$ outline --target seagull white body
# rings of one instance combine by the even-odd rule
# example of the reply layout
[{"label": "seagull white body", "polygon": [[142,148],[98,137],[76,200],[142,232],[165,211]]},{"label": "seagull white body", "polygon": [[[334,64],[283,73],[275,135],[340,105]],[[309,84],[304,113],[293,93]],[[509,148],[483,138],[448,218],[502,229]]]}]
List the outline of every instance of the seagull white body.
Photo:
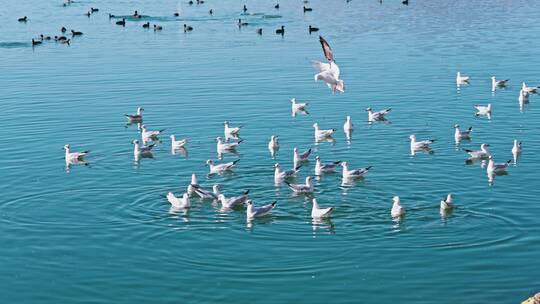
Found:
[{"label": "seagull white body", "polygon": [[187,193],[190,195],[192,195],[196,193],[195,189],[198,187],[199,187],[198,180],[196,176],[196,174],[192,174],[191,178],[191,182],[188,186],[187,189]]},{"label": "seagull white body", "polygon": [[455,132],[454,137],[455,137],[455,141],[458,142],[463,139],[471,139],[472,127],[470,127],[465,131],[461,131],[459,125],[455,124],[457,125],[454,125]]},{"label": "seagull white body", "polygon": [[345,122],[343,126],[343,129],[345,133],[350,133],[354,128],[354,126],[350,116],[347,116]]},{"label": "seagull white body", "polygon": [[405,210],[404,207],[402,207],[400,203],[400,199],[398,196],[394,196],[393,199],[393,205],[391,210],[391,214],[392,218],[397,218],[402,216],[405,214]]},{"label": "seagull white body", "polygon": [[272,135],[268,144],[268,149],[271,151],[275,151],[279,149],[279,141],[277,136],[273,135]]},{"label": "seagull white body", "polygon": [[502,87],[506,86],[506,85],[509,80],[510,79],[502,80],[497,80],[495,76],[493,76],[491,77],[492,83],[492,89],[493,91],[496,90],[497,87]]},{"label": "seagull white body", "polygon": [[456,82],[459,86],[459,84],[463,84],[469,82],[470,78],[469,76],[463,75],[462,76],[460,72],[457,72],[456,78]]},{"label": "seagull white body", "polygon": [[453,208],[452,198],[452,194],[450,192],[445,199],[441,200],[440,205],[440,211],[442,212],[447,211]]},{"label": "seagull white body", "polygon": [[186,139],[177,140],[175,135],[172,135],[170,136],[171,140],[171,146],[176,149],[184,147],[187,144],[188,140]]},{"label": "seagull white body", "polygon": [[217,153],[219,154],[225,152],[232,152],[236,151],[239,146],[242,142],[242,140],[238,142],[234,143],[228,143],[223,140],[223,138],[219,137],[216,138],[217,146]]},{"label": "seagull white body", "polygon": [[65,154],[65,158],[66,162],[79,161],[83,160],[83,159],[89,152],[90,151],[75,152],[71,152],[69,143],[64,146]]},{"label": "seagull white body", "polygon": [[140,107],[136,109],[138,110],[137,111],[136,114],[125,114],[126,117],[129,123],[135,123],[142,122],[143,118],[143,113],[144,109]]},{"label": "seagull white body", "polygon": [[330,137],[334,134],[336,130],[334,129],[320,129],[318,123],[314,123],[313,126],[315,139],[325,139]]},{"label": "seagull white body", "polygon": [[491,154],[488,148],[490,146],[487,144],[481,144],[480,149],[481,150],[473,150],[465,149],[463,150],[469,154],[471,158],[476,159],[485,159],[490,157],[492,155]]},{"label": "seagull white body", "polygon": [[360,178],[365,176],[369,171],[372,167],[371,166],[363,168],[350,170],[349,167],[348,162],[341,162],[342,170],[342,179]]},{"label": "seagull white body", "polygon": [[290,178],[295,177],[298,172],[300,167],[296,167],[295,169],[284,171],[282,170],[280,165],[277,162],[274,166],[274,178],[275,182],[279,182],[287,178]]},{"label": "seagull white body", "polygon": [[239,205],[246,203],[248,199],[249,201],[249,190],[245,192],[240,196],[233,197],[227,198],[222,194],[219,195],[219,200],[224,208],[229,208],[231,209]]},{"label": "seagull white body", "polygon": [[165,129],[159,130],[148,130],[146,126],[147,125],[142,125],[141,128],[141,134],[143,141],[144,142],[145,142],[156,139],[164,130]]},{"label": "seagull white body", "polygon": [[518,142],[517,140],[514,140],[512,151],[513,154],[516,155],[521,153],[522,151],[522,142]]},{"label": "seagull white body", "polygon": [[522,82],[522,88],[521,90],[528,93],[537,93],[537,89],[540,87],[528,87],[525,82]]},{"label": "seagull white body", "polygon": [[149,145],[147,146],[143,145],[142,146],[138,140],[134,140],[132,143],[134,144],[134,157],[137,159],[141,157],[150,156],[152,155],[152,150],[154,146],[154,144]]},{"label": "seagull white body", "polygon": [[489,104],[485,105],[477,105],[473,106],[475,107],[477,111],[476,116],[483,115],[491,115],[492,111],[492,104]]},{"label": "seagull white body", "polygon": [[186,209],[190,207],[191,205],[191,200],[188,194],[186,193],[183,194],[182,198],[179,198],[175,196],[172,192],[168,192],[167,197],[168,202],[172,205],[172,207],[179,209]]},{"label": "seagull white body", "polygon": [[225,136],[238,136],[241,129],[241,127],[230,127],[229,123],[230,122],[226,121],[224,123],[224,132]]},{"label": "seagull white body", "polygon": [[254,206],[252,201],[248,199],[247,204],[246,214],[248,220],[251,219],[264,216],[268,214],[275,208],[276,204],[276,202],[259,207]]},{"label": "seagull white body", "polygon": [[413,135],[410,135],[410,144],[411,150],[418,150],[425,149],[429,149],[431,144],[435,141],[433,140],[428,140],[418,141],[417,142],[416,137],[413,133]]},{"label": "seagull white body", "polygon": [[520,104],[526,103],[530,101],[529,100],[530,93],[526,91],[522,90],[520,90],[518,100]]},{"label": "seagull white body", "polygon": [[301,163],[307,161],[310,155],[312,150],[311,148],[301,154],[299,153],[297,148],[295,146],[293,153],[294,153],[293,158],[294,168],[299,167]]},{"label": "seagull white body", "polygon": [[490,156],[487,168],[487,172],[490,173],[501,173],[507,171],[507,169],[511,161],[511,160],[508,161],[504,163],[495,163],[493,160],[492,156]]},{"label": "seagull white body", "polygon": [[313,219],[327,218],[330,217],[330,216],[334,209],[333,207],[324,208],[320,208],[320,207],[316,199],[314,198],[312,201],[313,204],[312,209],[311,215]]},{"label": "seagull white body", "polygon": [[337,166],[341,163],[340,161],[336,161],[332,163],[328,164],[323,164],[319,156],[316,157],[315,171],[315,175],[319,176],[325,173],[334,172],[336,171]]},{"label": "seagull white body", "polygon": [[385,116],[391,111],[391,108],[385,109],[380,111],[374,112],[373,111],[371,107],[370,107],[365,110],[368,112],[368,121],[372,122],[373,121],[380,121],[385,120]]},{"label": "seagull white body", "polygon": [[324,81],[332,91],[333,95],[338,91],[342,93],[344,92],[344,82],[339,78],[340,74],[340,70],[338,65],[332,61],[328,63],[324,63],[316,61],[313,62],[313,67],[320,72],[314,75],[315,81]]},{"label": "seagull white body", "polygon": [[312,193],[314,190],[314,188],[311,175],[306,178],[305,184],[291,184],[286,182],[287,185],[293,192],[298,193]]},{"label": "seagull white body", "polygon": [[234,169],[236,165],[239,161],[239,159],[234,161],[222,164],[215,164],[213,160],[207,160],[207,162],[206,162],[210,169],[210,174],[215,174],[215,173],[219,174],[223,173],[227,171],[231,171]]},{"label": "seagull white body", "polygon": [[220,186],[218,184],[214,184],[212,188],[212,191],[205,190],[198,186],[195,186],[194,189],[195,192],[201,199],[206,200],[216,200],[218,199],[220,194],[221,194],[220,190]]},{"label": "seagull white body", "polygon": [[308,104],[309,103],[300,103],[296,101],[296,98],[292,98],[291,101],[292,112],[305,111]]}]

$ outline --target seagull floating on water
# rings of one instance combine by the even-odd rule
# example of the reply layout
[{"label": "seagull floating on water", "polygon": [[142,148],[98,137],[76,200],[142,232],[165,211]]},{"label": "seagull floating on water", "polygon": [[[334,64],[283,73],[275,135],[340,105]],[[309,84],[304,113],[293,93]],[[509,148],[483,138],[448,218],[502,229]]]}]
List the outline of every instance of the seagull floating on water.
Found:
[{"label": "seagull floating on water", "polygon": [[428,140],[418,141],[416,140],[416,136],[413,134],[409,136],[410,140],[411,151],[412,150],[416,150],[429,149],[431,144],[433,144],[435,140],[434,139]]},{"label": "seagull floating on water", "polygon": [[295,168],[291,170],[283,171],[279,163],[275,163],[277,164],[274,164],[274,180],[277,184],[285,179],[295,177],[298,172],[299,172],[300,166],[296,167]]},{"label": "seagull floating on water", "polygon": [[457,142],[459,142],[464,139],[471,139],[472,127],[470,127],[465,131],[461,131],[459,125],[457,124],[454,125],[455,133],[454,135],[456,143]]},{"label": "seagull floating on water", "polygon": [[272,135],[268,144],[268,148],[272,156],[273,158],[275,154],[279,149],[279,141],[278,136]]},{"label": "seagull floating on water", "polygon": [[170,135],[171,140],[171,144],[172,148],[177,149],[184,147],[188,142],[188,139],[183,139],[177,140],[175,135]]},{"label": "seagull floating on water", "polygon": [[229,136],[238,136],[242,126],[236,127],[230,127],[229,123],[230,122],[226,121],[224,123],[224,133],[226,137]]},{"label": "seagull floating on water", "polygon": [[385,116],[393,109],[390,108],[381,110],[377,112],[373,112],[372,108],[370,107],[369,106],[366,110],[368,113],[368,121],[370,122],[377,121],[381,121],[385,120]]},{"label": "seagull floating on water", "polygon": [[488,149],[489,145],[484,143],[480,145],[480,150],[474,150],[464,149],[465,152],[469,154],[472,159],[486,159],[490,157],[491,155],[490,151]]},{"label": "seagull floating on water", "polygon": [[520,104],[528,103],[529,101],[529,99],[530,93],[526,92],[528,91],[520,90],[518,100]]},{"label": "seagull floating on water", "polygon": [[219,195],[219,200],[224,208],[231,209],[239,205],[243,205],[245,203],[249,200],[249,190],[247,190],[240,196],[233,197],[227,198],[222,194]]},{"label": "seagull floating on water", "polygon": [[337,167],[341,162],[342,161],[335,161],[329,164],[323,164],[319,156],[316,157],[315,171],[315,175],[319,176],[325,173],[335,172]]},{"label": "seagull floating on water", "polygon": [[477,112],[475,115],[476,116],[486,116],[489,118],[491,117],[492,111],[492,103],[485,105],[475,105],[474,107],[476,108]]},{"label": "seagull floating on water", "polygon": [[445,199],[441,200],[440,205],[440,209],[441,213],[443,213],[452,209],[453,209],[452,196],[452,195],[450,192]]},{"label": "seagull floating on water", "polygon": [[293,184],[286,182],[285,182],[290,189],[294,192],[300,194],[306,194],[313,193],[314,189],[312,178],[313,177],[310,176],[306,177],[305,184]]},{"label": "seagull floating on water", "polygon": [[175,196],[172,192],[168,192],[167,196],[166,196],[168,201],[172,206],[173,207],[179,209],[185,209],[190,208],[191,204],[191,201],[189,196],[188,193],[184,193],[181,199]]},{"label": "seagull floating on water", "polygon": [[349,133],[354,129],[354,125],[353,124],[350,116],[346,116],[346,119],[344,124],[343,129],[345,133]]},{"label": "seagull floating on water", "polygon": [[320,207],[316,199],[314,198],[313,197],[312,202],[313,205],[311,215],[313,219],[324,218],[330,217],[331,213],[335,210],[334,209],[333,207],[324,208],[320,208]]},{"label": "seagull floating on water", "polygon": [[399,196],[394,196],[393,199],[393,205],[391,210],[391,214],[392,218],[398,218],[404,215],[405,214],[405,210],[404,207],[401,206]]},{"label": "seagull floating on water", "polygon": [[361,178],[365,176],[369,171],[372,167],[373,166],[369,166],[364,168],[350,170],[349,167],[348,162],[341,162],[342,170],[342,177],[345,181],[346,180],[357,178]]},{"label": "seagull floating on water", "polygon": [[291,101],[292,112],[305,111],[308,104],[309,103],[300,103],[296,101],[296,98],[292,98]]},{"label": "seagull floating on water", "polygon": [[254,206],[252,201],[248,200],[246,203],[247,207],[246,211],[247,219],[250,220],[257,217],[261,217],[266,215],[270,213],[275,207],[277,202],[275,200],[273,203],[259,207]]},{"label": "seagull floating on water", "polygon": [[487,168],[487,172],[490,173],[501,173],[506,172],[508,167],[511,162],[511,160],[506,161],[508,162],[502,163],[495,163],[493,160],[493,158],[490,154],[489,159],[489,160]]},{"label": "seagull floating on water", "polygon": [[503,80],[497,80],[495,76],[493,76],[491,77],[492,83],[492,90],[494,91],[499,87],[504,87],[506,86],[509,79]]},{"label": "seagull floating on water", "polygon": [[205,190],[201,188],[201,187],[197,185],[193,186],[195,192],[201,199],[206,200],[218,200],[220,195],[221,195],[220,188],[221,187],[217,184],[213,184],[212,191]]},{"label": "seagull floating on water", "polygon": [[165,131],[165,129],[157,130],[148,130],[146,127],[146,125],[142,125],[141,128],[141,133],[143,141],[144,142],[156,140],[158,140],[158,136]]},{"label": "seagull floating on water", "polygon": [[234,161],[222,164],[215,164],[213,160],[207,160],[206,164],[209,166],[210,174],[219,174],[223,173],[227,171],[232,171],[240,160],[240,159]]},{"label": "seagull floating on water", "polygon": [[72,161],[81,161],[90,151],[75,152],[71,152],[69,143],[64,146],[65,154],[65,159],[67,162]]},{"label": "seagull floating on water", "polygon": [[219,154],[229,152],[235,152],[239,146],[243,141],[244,140],[241,140],[235,143],[226,143],[221,137],[217,137],[216,139],[217,145],[217,153]]},{"label": "seagull floating on water", "polygon": [[318,123],[314,123],[313,125],[314,131],[314,135],[316,140],[329,138],[330,137],[334,134],[336,130],[334,129],[320,129]]},{"label": "seagull floating on water", "polygon": [[537,92],[537,91],[540,87],[536,86],[538,87],[528,87],[525,82],[522,82],[522,89],[520,89],[528,93],[536,94]]},{"label": "seagull floating on water", "polygon": [[140,142],[137,140],[133,140],[134,148],[134,155],[135,159],[138,159],[142,157],[152,157],[152,149],[154,146],[154,144],[148,145],[149,146],[141,145],[140,146]]},{"label": "seagull floating on water", "polygon": [[130,123],[138,123],[143,121],[143,113],[144,109],[142,107],[138,107],[137,110],[136,114],[124,114],[129,122]]},{"label": "seagull floating on water", "polygon": [[297,148],[295,147],[293,151],[293,159],[294,167],[298,167],[302,162],[308,161],[310,155],[312,151],[312,149],[311,148],[301,154],[299,153]]},{"label": "seagull floating on water", "polygon": [[459,86],[461,84],[465,84],[469,83],[470,77],[465,75],[461,75],[461,74],[458,70],[456,77],[456,82]]}]

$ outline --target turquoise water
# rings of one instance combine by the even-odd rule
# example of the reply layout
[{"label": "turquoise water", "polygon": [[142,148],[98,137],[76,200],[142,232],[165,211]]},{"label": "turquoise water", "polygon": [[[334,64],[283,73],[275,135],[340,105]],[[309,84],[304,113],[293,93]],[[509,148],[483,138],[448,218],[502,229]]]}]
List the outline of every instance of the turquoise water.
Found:
[{"label": "turquoise water", "polygon": [[[517,303],[539,289],[538,254],[540,250],[538,164],[535,158],[540,148],[538,96],[520,111],[517,99],[521,81],[540,85],[538,1],[412,1],[408,8],[396,1],[331,1],[310,1],[313,12],[302,14],[302,2],[283,1],[278,12],[269,1],[246,1],[250,14],[242,16],[250,25],[240,30],[236,27],[243,1],[208,1],[200,6],[172,1],[81,1],[63,8],[60,1],[9,1],[0,7],[0,92],[3,142],[0,155],[0,303],[216,303],[303,303],[318,302],[355,303]],[[374,166],[366,179],[343,188],[340,174],[326,175],[314,185],[319,204],[337,208],[330,221],[311,222],[309,198],[292,195],[287,187],[274,185],[272,166],[276,161],[288,169],[292,164],[292,147],[310,148],[325,161],[344,160],[354,167]],[[278,200],[272,215],[247,224],[244,211],[220,212],[220,206],[195,199],[188,214],[172,213],[163,195],[169,191],[182,194],[195,172],[205,188],[218,182],[226,195],[236,195],[248,188],[256,205]],[[225,156],[225,160],[241,159],[235,174],[207,177],[206,159],[216,159],[214,138],[223,134],[223,120],[243,126],[240,154]],[[310,60],[323,60],[317,34],[308,35],[307,25],[317,26],[332,46],[346,85],[346,94],[332,96],[326,85],[314,82]],[[506,176],[498,176],[491,186],[480,164],[466,164],[467,155],[461,149],[489,143],[497,162],[510,159],[513,138],[524,141],[523,155]],[[134,113],[138,105],[145,108],[145,123],[152,129],[168,129],[153,157],[134,164],[131,141],[140,136],[135,126],[125,126],[124,113]],[[58,35],[61,26],[85,32],[68,46],[49,42],[32,49],[30,39],[41,34]],[[91,150],[88,166],[65,167],[63,145],[68,143],[77,151]],[[436,138],[433,154],[410,155],[408,137],[413,132],[421,139]],[[392,107],[389,124],[368,125],[365,107]],[[314,144],[312,122],[337,130],[334,143]],[[408,215],[399,224],[390,218],[391,197],[399,194]],[[168,134],[190,138],[186,154],[171,155]],[[472,141],[454,145],[452,125],[475,128]],[[128,15],[136,9],[147,17],[120,28],[107,14]],[[440,218],[438,203],[450,191],[458,208],[448,217]],[[309,102],[309,115],[290,116],[290,98]],[[474,103],[493,103],[493,119],[474,118]],[[351,115],[356,127],[351,143],[346,141],[341,127],[346,115]],[[509,87],[491,94],[490,75],[511,79]],[[279,135],[282,147],[273,161],[266,147],[271,134]],[[457,89],[454,81],[456,70],[471,76],[471,84]],[[140,26],[148,20],[163,26],[163,32],[146,31]],[[314,160],[302,168],[298,181],[313,173]],[[284,38],[272,32],[283,24],[287,28]],[[101,9],[89,18],[83,15],[91,6]],[[187,22],[195,30],[185,35],[181,28]],[[16,22],[24,14],[30,18],[26,25]],[[262,37],[254,32],[262,26]]]}]

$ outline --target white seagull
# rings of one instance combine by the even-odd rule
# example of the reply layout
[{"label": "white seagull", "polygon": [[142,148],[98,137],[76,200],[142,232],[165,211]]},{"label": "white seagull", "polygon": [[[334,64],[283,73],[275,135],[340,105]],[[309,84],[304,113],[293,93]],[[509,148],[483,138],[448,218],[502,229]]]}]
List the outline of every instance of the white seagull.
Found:
[{"label": "white seagull", "polygon": [[126,117],[129,123],[137,123],[142,122],[143,118],[143,113],[144,109],[142,107],[138,107],[137,110],[136,114],[124,114]]},{"label": "white seagull", "polygon": [[385,120],[385,116],[393,109],[390,108],[381,110],[377,112],[373,112],[372,108],[370,107],[369,106],[366,110],[368,113],[368,121],[372,122],[375,121],[381,121]]},{"label": "white seagull", "polygon": [[324,130],[319,127],[318,123],[314,123],[313,125],[314,131],[314,135],[316,140],[322,139],[326,139],[332,137],[332,136],[336,130],[334,129],[326,129]]},{"label": "white seagull", "polygon": [[320,207],[316,199],[314,197],[312,200],[313,205],[311,215],[313,219],[317,219],[330,217],[331,213],[335,210],[334,209],[333,207],[324,208],[320,208]]},{"label": "white seagull", "polygon": [[482,143],[480,147],[480,150],[474,150],[464,149],[465,152],[469,154],[472,159],[485,159],[490,157],[492,155],[491,154],[488,148],[490,146],[487,144]]},{"label": "white seagull", "polygon": [[249,190],[246,190],[242,195],[234,197],[227,198],[222,194],[219,195],[219,200],[222,204],[224,208],[231,209],[235,207],[236,206],[241,205],[245,203],[249,200]]},{"label": "white seagull", "polygon": [[171,144],[172,148],[177,149],[184,147],[188,142],[188,140],[186,139],[177,140],[175,135],[170,135],[171,140]]},{"label": "white seagull", "polygon": [[454,127],[455,131],[454,138],[455,136],[455,141],[458,142],[462,140],[463,139],[471,139],[472,127],[470,127],[465,131],[461,131],[460,128],[458,124],[455,124]]},{"label": "white seagull", "polygon": [[506,171],[508,167],[511,162],[511,160],[506,161],[508,162],[502,163],[495,163],[492,156],[489,156],[489,160],[487,168],[488,175],[490,173],[499,173],[506,172]]},{"label": "white seagull", "polygon": [[186,209],[190,207],[191,205],[191,201],[189,196],[188,193],[184,193],[181,199],[175,196],[172,192],[168,192],[167,196],[166,196],[168,201],[172,206],[173,207],[179,209]]},{"label": "white seagull", "polygon": [[220,190],[220,186],[218,184],[214,184],[212,188],[212,191],[205,190],[198,186],[199,185],[193,186],[195,192],[201,199],[206,200],[216,200],[218,199],[220,194],[221,194]]},{"label": "white seagull", "polygon": [[158,136],[165,131],[165,129],[157,130],[148,130],[146,127],[146,125],[142,125],[141,128],[141,133],[143,141],[144,142],[151,141],[149,140],[154,140],[158,139]]},{"label": "white seagull", "polygon": [[492,83],[492,90],[494,91],[499,87],[505,87],[509,79],[503,80],[497,80],[495,76],[493,76],[491,77]]},{"label": "white seagull", "polygon": [[281,168],[280,164],[276,163],[274,166],[274,179],[276,183],[282,181],[283,179],[295,177],[298,172],[299,172],[300,166],[296,167],[295,168],[295,169],[284,171]]},{"label": "white seagull", "polygon": [[69,143],[68,145],[67,143],[65,146],[64,144],[65,155],[65,159],[67,162],[78,161],[82,161],[83,159],[90,151],[75,152],[71,152]]},{"label": "white seagull", "polygon": [[228,121],[225,121],[224,124],[224,133],[226,137],[229,136],[238,136],[242,126],[236,127],[230,127]]},{"label": "white seagull", "polygon": [[468,83],[470,79],[470,77],[465,75],[461,75],[461,74],[458,70],[456,77],[456,82],[458,85]]},{"label": "white seagull", "polygon": [[416,150],[427,149],[431,148],[429,146],[435,141],[434,139],[428,140],[418,141],[416,140],[416,136],[413,134],[409,136],[410,140],[410,144],[411,150]]},{"label": "white seagull", "polygon": [[143,157],[148,157],[152,156],[152,150],[154,146],[154,144],[149,145],[147,146],[139,144],[141,143],[137,140],[133,140],[134,148],[134,157],[137,159]]},{"label": "white seagull", "polygon": [[350,116],[346,116],[346,118],[345,122],[343,126],[343,129],[345,133],[350,133],[354,128],[354,126]]},{"label": "white seagull", "polygon": [[364,168],[350,170],[349,167],[348,162],[341,162],[342,170],[342,179],[360,178],[365,176],[369,171],[372,167],[373,166],[369,166]]},{"label": "white seagull", "polygon": [[295,147],[293,151],[294,155],[293,154],[293,159],[294,167],[299,167],[302,162],[308,161],[310,155],[312,151],[312,149],[311,148],[301,154],[299,153],[297,148]]},{"label": "white seagull", "polygon": [[401,206],[399,196],[394,196],[393,199],[393,205],[391,210],[391,214],[392,218],[398,218],[404,215],[405,214],[405,210],[404,207]]},{"label": "white seagull", "polygon": [[520,90],[518,100],[520,104],[528,103],[529,101],[529,99],[530,93],[526,92],[528,91]]},{"label": "white seagull", "polygon": [[216,138],[217,146],[217,153],[220,154],[224,152],[235,152],[239,146],[243,141],[244,140],[241,140],[235,143],[226,143],[221,136]]},{"label": "white seagull", "polygon": [[206,164],[209,166],[210,174],[219,174],[223,173],[227,171],[232,171],[240,160],[240,159],[234,161],[222,164],[215,164],[213,160],[207,160]]},{"label": "white seagull", "polygon": [[337,167],[341,162],[342,161],[336,161],[329,164],[323,164],[319,156],[316,157],[315,171],[315,175],[319,176],[325,173],[334,172],[335,172]]},{"label": "white seagull", "polygon": [[310,177],[309,175],[307,178],[306,176],[305,184],[291,184],[287,182],[285,182],[287,185],[293,192],[298,193],[305,193],[303,194],[312,193],[314,190],[314,188],[311,175]]},{"label": "white seagull", "polygon": [[449,193],[446,198],[440,201],[440,209],[441,213],[442,213],[449,210],[453,208],[452,198],[452,194],[450,193]]},{"label": "white seagull", "polygon": [[270,213],[275,207],[277,202],[275,200],[273,203],[259,207],[258,208],[254,206],[253,205],[253,201],[249,200],[245,203],[247,203],[247,207],[246,211],[247,219],[250,220],[257,217],[261,217],[266,215]]},{"label": "white seagull", "polygon": [[292,110],[293,113],[302,111],[307,112],[306,108],[308,104],[309,103],[300,103],[296,101],[296,98],[292,98],[291,100],[291,104]]},{"label": "white seagull", "polygon": [[492,104],[489,104],[485,105],[474,105],[475,109],[476,107],[477,112],[475,115],[475,116],[486,115],[489,117],[491,115],[492,111]]},{"label": "white seagull", "polygon": [[333,52],[327,41],[323,37],[319,36],[319,40],[321,44],[325,57],[329,63],[324,63],[316,61],[312,63],[313,67],[320,72],[314,76],[315,81],[321,80],[325,82],[332,91],[333,95],[338,91],[344,93],[344,83],[340,78],[340,70],[334,59]]},{"label": "white seagull", "polygon": [[537,93],[537,89],[540,88],[540,87],[528,87],[525,82],[522,82],[522,88],[521,90],[528,93],[533,93],[533,94]]},{"label": "white seagull", "polygon": [[279,141],[278,136],[272,135],[268,144],[268,149],[272,152],[274,152],[278,150],[279,148]]},{"label": "white seagull", "polygon": [[514,140],[512,151],[512,154],[516,155],[521,153],[522,151],[522,142],[518,142],[517,140]]}]

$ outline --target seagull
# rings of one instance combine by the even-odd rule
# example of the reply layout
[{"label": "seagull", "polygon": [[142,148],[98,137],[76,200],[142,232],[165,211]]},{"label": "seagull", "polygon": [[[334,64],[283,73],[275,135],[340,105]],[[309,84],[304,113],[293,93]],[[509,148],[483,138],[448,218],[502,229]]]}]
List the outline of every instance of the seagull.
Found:
[{"label": "seagull", "polygon": [[360,178],[364,177],[369,171],[372,167],[373,166],[369,166],[364,168],[349,170],[348,162],[341,162],[342,170],[343,168],[342,175],[342,179]]},{"label": "seagull", "polygon": [[345,133],[349,133],[354,129],[354,125],[353,124],[350,116],[346,116],[346,119],[344,124],[343,129]]},{"label": "seagull", "polygon": [[141,133],[143,141],[144,142],[151,141],[149,140],[154,140],[158,139],[158,136],[165,131],[165,129],[157,130],[153,131],[146,128],[146,125],[142,125],[141,128]]},{"label": "seagull", "polygon": [[495,91],[497,87],[505,87],[509,79],[503,80],[497,80],[495,76],[493,76],[491,77],[492,83],[492,90]]},{"label": "seagull", "polygon": [[191,195],[195,194],[196,192],[196,188],[200,188],[199,183],[198,185],[198,180],[196,176],[197,175],[193,173],[191,177],[191,182],[188,186],[187,189],[187,193]]},{"label": "seagull", "polygon": [[484,143],[480,145],[480,150],[474,150],[464,149],[464,151],[468,153],[472,159],[486,159],[492,156],[489,150],[488,149],[489,145]]},{"label": "seagull", "polygon": [[174,149],[178,149],[183,147],[188,143],[188,139],[185,139],[177,140],[175,135],[170,135],[171,141],[171,145]]},{"label": "seagull", "polygon": [[213,160],[207,160],[206,164],[209,166],[210,170],[210,174],[215,174],[215,173],[219,174],[223,173],[227,171],[232,171],[240,160],[240,159],[234,161],[222,164],[220,164],[216,165]]},{"label": "seagull", "polygon": [[324,173],[335,172],[337,167],[341,162],[342,161],[336,161],[329,164],[322,164],[321,160],[319,156],[316,157],[315,174],[316,176],[320,176]]},{"label": "seagull", "polygon": [[385,120],[385,115],[387,115],[392,109],[390,108],[382,110],[374,113],[371,107],[369,107],[365,110],[368,112],[368,121],[372,122],[373,121],[381,121]]},{"label": "seagull", "polygon": [[281,167],[279,163],[275,163],[277,164],[274,164],[274,181],[277,183],[287,178],[290,178],[295,177],[298,172],[299,172],[300,166],[296,167],[292,170],[282,171]]},{"label": "seagull", "polygon": [[296,98],[292,98],[291,100],[291,104],[292,110],[293,113],[301,111],[306,111],[306,106],[307,108],[308,103],[298,103],[296,100]]},{"label": "seagull", "polygon": [[324,208],[320,208],[320,207],[316,199],[314,197],[312,200],[313,205],[311,215],[313,219],[317,219],[330,217],[331,213],[335,210],[334,209],[333,207]]},{"label": "seagull", "polygon": [[529,94],[528,92],[523,90],[520,90],[518,100],[520,104],[528,103],[529,101],[530,92]]},{"label": "seagull", "polygon": [[400,199],[398,196],[394,196],[393,199],[393,205],[391,210],[391,214],[392,218],[398,218],[404,215],[405,214],[405,210],[404,207],[402,207],[400,203]]},{"label": "seagull", "polygon": [[305,184],[291,184],[287,182],[285,182],[287,185],[293,192],[297,193],[301,193],[305,194],[309,193],[313,193],[314,189],[311,176],[307,176],[309,177],[306,177]]},{"label": "seagull", "polygon": [[225,121],[224,124],[224,132],[225,136],[238,136],[240,131],[242,127],[243,126],[235,127],[230,127],[228,121]]},{"label": "seagull", "polygon": [[222,194],[219,195],[219,200],[222,204],[224,208],[232,209],[236,206],[241,205],[245,203],[249,200],[249,190],[247,190],[240,196],[233,197],[227,198]]},{"label": "seagull", "polygon": [[314,123],[313,126],[314,130],[315,128],[314,135],[316,140],[319,139],[323,139],[327,138],[332,137],[332,136],[336,130],[334,129],[328,129],[324,130],[320,129],[318,123]]},{"label": "seagull", "polygon": [[489,117],[491,117],[490,116],[492,112],[492,105],[490,104],[486,104],[488,105],[474,105],[475,109],[476,107],[477,113],[476,112],[475,116],[485,115]]},{"label": "seagull", "polygon": [[313,67],[320,72],[314,76],[315,81],[322,80],[329,86],[334,94],[338,91],[342,93],[344,92],[344,83],[340,78],[340,70],[334,59],[333,52],[330,46],[326,40],[321,36],[319,36],[319,40],[321,44],[325,57],[329,63],[324,63],[316,61],[312,63]]},{"label": "seagull", "polygon": [[273,203],[259,207],[258,208],[254,206],[253,207],[253,203],[250,199],[246,202],[247,204],[246,214],[248,220],[252,219],[256,217],[261,217],[266,215],[270,213],[275,207],[277,202],[275,200]]},{"label": "seagull", "polygon": [[278,136],[272,135],[268,144],[268,148],[271,152],[275,151],[279,149],[279,143]]},{"label": "seagull", "polygon": [[489,160],[487,168],[488,175],[490,173],[499,173],[506,172],[506,171],[508,167],[511,162],[511,160],[506,161],[508,162],[502,163],[495,163],[492,156],[489,156]]},{"label": "seagull", "polygon": [[514,140],[512,151],[513,154],[516,155],[521,153],[522,151],[522,142],[518,142],[517,140]]},{"label": "seagull", "polygon": [[175,196],[172,192],[168,192],[167,196],[166,196],[168,201],[172,206],[173,207],[179,209],[186,209],[190,207],[191,206],[191,202],[190,197],[188,193],[184,193],[181,199]]},{"label": "seagull", "polygon": [[71,145],[68,144],[64,145],[65,155],[65,159],[67,162],[74,161],[82,161],[83,159],[90,151],[75,152],[71,152],[70,150],[70,146]]},{"label": "seagull", "polygon": [[141,157],[151,157],[152,155],[152,151],[151,151],[154,146],[154,144],[148,145],[150,146],[140,145],[140,142],[137,140],[133,140],[134,148],[134,157],[137,159]]},{"label": "seagull", "polygon": [[461,74],[458,70],[456,77],[456,82],[458,85],[468,83],[470,79],[470,77],[465,75],[461,75]]},{"label": "seagull", "polygon": [[215,200],[219,199],[219,195],[221,195],[220,188],[221,187],[217,184],[213,184],[212,191],[205,190],[200,187],[201,186],[195,185],[193,187],[195,192],[201,199],[206,200]]},{"label": "seagull", "polygon": [[312,151],[312,149],[311,148],[301,154],[299,154],[298,149],[295,147],[293,151],[294,155],[293,154],[293,159],[294,167],[298,167],[302,162],[308,161],[308,159]]},{"label": "seagull", "polygon": [[441,213],[442,213],[449,210],[453,208],[452,198],[452,194],[450,192],[445,199],[441,200],[440,205],[440,209]]},{"label": "seagull", "polygon": [[470,127],[465,131],[461,131],[459,125],[457,124],[454,125],[455,132],[454,137],[455,137],[455,141],[458,142],[463,139],[470,139],[472,131],[472,127]]},{"label": "seagull", "polygon": [[537,93],[537,89],[540,88],[540,87],[527,87],[526,83],[524,82],[522,82],[522,89],[520,89],[528,93],[533,93],[533,94]]},{"label": "seagull", "polygon": [[236,151],[236,150],[243,141],[244,140],[241,140],[235,143],[226,143],[221,137],[217,137],[216,139],[217,145],[217,153],[220,154],[224,152],[232,152]]},{"label": "seagull", "polygon": [[124,114],[129,122],[130,123],[137,123],[142,122],[143,118],[143,113],[144,109],[142,107],[138,107],[137,109],[137,113],[135,114]]},{"label": "seagull", "polygon": [[431,148],[428,146],[430,145],[435,141],[434,139],[430,140],[418,141],[416,140],[416,136],[413,134],[409,136],[410,140],[410,144],[411,150],[416,150],[427,149]]}]

